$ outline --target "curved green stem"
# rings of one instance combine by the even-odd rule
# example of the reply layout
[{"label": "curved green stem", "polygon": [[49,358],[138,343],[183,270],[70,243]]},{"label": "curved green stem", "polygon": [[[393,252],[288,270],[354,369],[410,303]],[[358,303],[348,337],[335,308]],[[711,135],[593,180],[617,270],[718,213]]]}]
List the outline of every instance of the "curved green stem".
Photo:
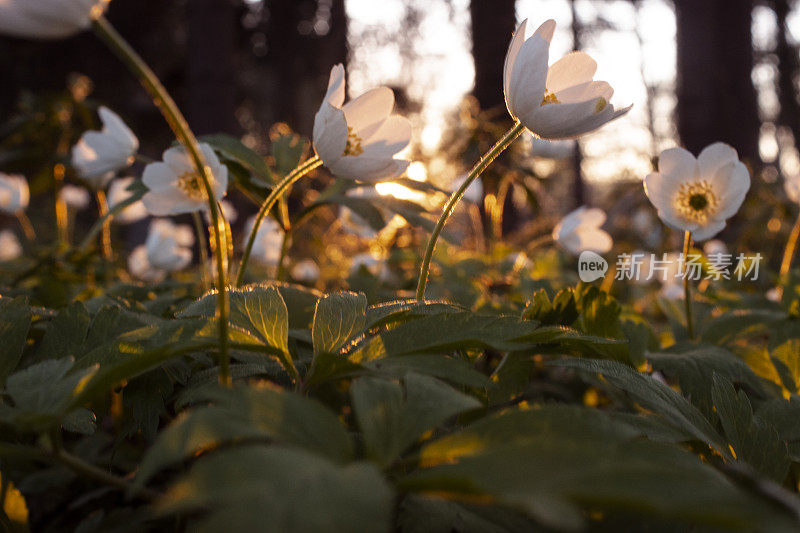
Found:
[{"label": "curved green stem", "polygon": [[450,197],[429,239],[420,271],[416,294],[417,300],[423,300],[425,291],[432,257],[438,238],[442,231],[447,220],[451,215],[467,189],[502,151],[503,151],[524,131],[524,127],[518,120],[514,125],[480,160],[470,172],[466,179],[462,184]]},{"label": "curved green stem", "polygon": [[227,270],[227,249],[225,224],[212,187],[213,177],[210,169],[206,163],[195,136],[171,96],[151,69],[104,17],[100,16],[92,23],[95,32],[133,73],[150,95],[179,141],[190,156],[201,179],[208,201],[216,255],[218,300],[217,304],[220,354],[219,365],[219,377],[221,384],[231,385],[229,365]]},{"label": "curved green stem", "polygon": [[691,281],[686,270],[686,265],[688,262],[692,244],[692,239],[691,232],[686,231],[684,237],[683,255],[684,265],[684,276],[683,280],[684,284],[685,311],[688,336],[690,340],[694,340],[694,330],[692,310],[691,289]]},{"label": "curved green stem", "polygon": [[278,183],[270,193],[257,214],[245,248],[238,272],[235,285],[237,287],[241,286],[259,227],[264,218],[270,211],[279,198],[288,190],[290,186],[309,172],[323,164],[322,161],[316,155],[297,167]]}]

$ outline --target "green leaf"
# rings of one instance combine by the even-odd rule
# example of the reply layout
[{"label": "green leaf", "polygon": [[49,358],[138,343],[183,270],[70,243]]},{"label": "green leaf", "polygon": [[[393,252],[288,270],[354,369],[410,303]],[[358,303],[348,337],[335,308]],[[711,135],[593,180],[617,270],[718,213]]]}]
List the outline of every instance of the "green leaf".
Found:
[{"label": "green leaf", "polygon": [[193,510],[210,509],[210,513],[188,528],[193,531],[216,532],[221,530],[278,532],[293,531],[355,531],[367,533],[388,533],[392,528],[393,498],[392,490],[373,465],[362,463],[341,466],[302,450],[251,445],[213,453],[199,459],[187,476],[172,486],[159,504],[160,513],[182,513]]},{"label": "green leaf", "polygon": [[365,326],[367,300],[365,295],[351,292],[341,292],[324,296],[317,303],[314,316],[312,330],[313,347],[315,357],[321,353],[336,353],[353,336],[361,332]]},{"label": "green leaf", "polygon": [[713,346],[692,347],[689,351],[653,353],[648,354],[648,358],[654,368],[663,372],[668,376],[675,376],[683,393],[689,397],[691,401],[709,420],[713,420],[713,401],[711,397],[713,374],[723,375],[735,383],[745,385],[757,396],[768,397],[764,387],[765,382],[752,371],[748,365],[734,354],[722,348]]},{"label": "green leaf", "polygon": [[301,159],[308,149],[308,141],[299,135],[293,132],[284,123],[270,132],[271,148],[271,153],[274,160],[276,171],[278,175],[283,176],[287,175],[300,164]]},{"label": "green leaf", "polygon": [[690,402],[663,383],[626,365],[613,361],[571,358],[550,362],[551,365],[572,368],[585,372],[600,374],[611,385],[624,391],[643,407],[660,415],[673,426],[682,430],[687,438],[693,438],[705,443],[712,447],[725,458],[731,459],[732,457],[726,443],[710,423]]},{"label": "green leaf", "polygon": [[314,400],[266,385],[256,388],[238,388],[230,390],[211,389],[201,395],[214,403],[210,406],[201,407],[184,414],[162,431],[143,459],[136,478],[136,488],[140,488],[157,472],[166,467],[195,456],[201,452],[216,448],[223,444],[248,439],[273,439],[283,443],[298,446],[325,456],[334,461],[343,462],[352,458],[352,446],[350,438],[334,413]]},{"label": "green leaf", "polygon": [[781,439],[777,430],[760,417],[754,415],[748,398],[744,391],[736,392],[730,380],[716,373],[713,377],[712,393],[714,404],[727,437],[731,444],[738,460],[750,465],[764,476],[778,483],[784,480],[788,472],[790,461],[786,444]]},{"label": "green leaf", "polygon": [[544,405],[535,409],[510,411],[478,421],[453,434],[424,445],[420,452],[421,469],[400,480],[400,488],[409,491],[435,494],[461,501],[487,501],[521,510],[548,528],[559,530],[581,529],[589,511],[602,513],[634,513],[648,517],[660,524],[704,525],[723,528],[760,529],[768,523],[771,530],[790,531],[797,526],[790,515],[735,486],[724,476],[681,447],[641,439],[635,429],[596,410],[576,407]]},{"label": "green leaf", "polygon": [[30,327],[32,314],[25,298],[17,298],[13,299],[2,297],[0,301],[0,339],[0,387],[4,384],[6,379],[17,367],[21,359],[26,343],[28,331]]},{"label": "green leaf", "polygon": [[480,402],[455,390],[434,378],[409,373],[403,380],[403,386],[393,381],[366,377],[355,380],[350,388],[356,418],[363,433],[367,456],[382,466],[388,465],[424,433],[437,427],[447,419],[462,412],[480,407]]},{"label": "green leaf", "polygon": [[37,350],[37,356],[40,360],[45,359],[57,359],[67,357],[78,358],[85,353],[85,343],[91,320],[89,313],[83,303],[76,301],[61,311],[51,322]]},{"label": "green leaf", "polygon": [[408,372],[412,372],[442,379],[455,384],[478,388],[490,387],[489,379],[483,374],[474,369],[466,360],[439,354],[419,354],[377,359],[365,363],[365,367],[372,369],[385,376],[395,379],[399,379]]},{"label": "green leaf", "polygon": [[274,180],[264,158],[246,146],[238,139],[229,135],[223,134],[210,135],[202,136],[199,140],[208,143],[218,153],[225,159],[236,163],[242,167],[265,184],[273,184]]}]

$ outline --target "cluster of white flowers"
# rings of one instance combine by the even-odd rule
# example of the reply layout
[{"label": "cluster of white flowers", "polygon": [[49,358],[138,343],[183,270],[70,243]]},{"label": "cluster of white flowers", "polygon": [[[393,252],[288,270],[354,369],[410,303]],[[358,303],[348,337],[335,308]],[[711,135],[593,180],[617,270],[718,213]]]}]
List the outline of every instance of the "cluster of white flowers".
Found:
[{"label": "cluster of white flowers", "polygon": [[151,223],[146,242],[133,250],[128,259],[129,270],[136,277],[144,281],[157,282],[163,280],[168,273],[178,271],[186,267],[192,261],[192,247],[195,241],[192,229],[186,225],[177,225],[167,219],[155,219]]}]

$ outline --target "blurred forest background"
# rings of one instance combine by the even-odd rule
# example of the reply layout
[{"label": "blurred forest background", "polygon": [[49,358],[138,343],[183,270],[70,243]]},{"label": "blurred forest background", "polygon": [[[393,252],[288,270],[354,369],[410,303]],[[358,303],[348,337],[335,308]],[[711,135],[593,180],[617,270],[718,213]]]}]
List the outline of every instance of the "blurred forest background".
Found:
[{"label": "blurred forest background", "polygon": [[[520,228],[526,216],[518,205],[535,203],[542,211],[558,214],[585,203],[628,215],[645,202],[639,185],[660,150],[680,143],[695,153],[718,139],[734,145],[760,182],[778,184],[782,176],[800,172],[796,139],[800,139],[800,102],[798,98],[800,23],[797,2],[784,0],[180,0],[156,2],[113,0],[107,17],[153,67],[184,110],[197,134],[224,132],[240,137],[250,147],[267,154],[270,128],[281,121],[308,137],[332,64],[346,63],[351,97],[381,83],[394,88],[399,112],[410,117],[416,126],[412,157],[425,163],[413,177],[448,185],[511,123],[503,102],[501,74],[509,39],[520,19],[529,18],[534,27],[549,17],[560,24],[551,49],[551,62],[575,47],[589,52],[600,64],[596,78],[608,80],[616,90],[614,105],[636,104],[629,115],[577,143],[541,144],[528,138],[522,152],[510,153],[483,178],[486,195],[504,205],[503,233]],[[142,140],[142,152],[155,158],[172,141],[171,134],[144,92],[93,35],[87,33],[55,43],[0,38],[0,124],[33,107],[41,96],[65,94],[105,104],[123,116]],[[5,150],[0,165],[5,170],[27,171],[12,150]],[[785,231],[768,213],[762,222],[772,231]]]}]

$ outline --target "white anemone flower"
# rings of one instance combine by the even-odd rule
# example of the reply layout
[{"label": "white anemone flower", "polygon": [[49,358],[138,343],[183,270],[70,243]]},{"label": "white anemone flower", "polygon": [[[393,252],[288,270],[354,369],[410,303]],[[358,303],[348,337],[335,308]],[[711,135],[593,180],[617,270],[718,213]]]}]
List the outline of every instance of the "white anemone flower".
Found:
[{"label": "white anemone flower", "polygon": [[600,208],[589,208],[582,206],[565,216],[556,226],[553,231],[553,238],[556,243],[574,255],[578,255],[584,251],[592,251],[599,254],[607,253],[612,248],[613,242],[611,236],[600,228],[606,220],[606,214]]},{"label": "white anemone flower", "polygon": [[587,54],[579,51],[569,53],[548,68],[549,48],[556,25],[554,20],[548,20],[541,25],[530,38],[526,39],[525,35],[527,20],[523,22],[514,34],[506,56],[503,75],[505,99],[509,113],[533,133],[542,139],[574,139],[593,131],[626,113],[631,106],[617,110],[609,102],[613,94],[613,88],[605,81],[592,81],[597,68],[596,62]]},{"label": "white anemone flower", "polygon": [[315,118],[313,133],[313,143],[316,152],[327,168],[337,177],[358,180],[376,181],[395,177],[403,173],[411,161],[393,158],[398,153],[405,149],[411,141],[411,124],[406,118],[391,114],[394,106],[394,93],[387,87],[380,87],[369,91],[345,104],[345,70],[341,64],[336,64],[331,71],[327,93]]},{"label": "white anemone flower", "polygon": [[[133,177],[125,177],[115,179],[110,183],[108,191],[108,199],[109,209],[113,210],[117,205],[128,200],[134,193],[128,189],[137,179]],[[114,216],[113,221],[122,224],[130,224],[143,219],[148,216],[147,210],[141,200],[138,200],[126,207],[119,213]]]},{"label": "white anemone flower", "polygon": [[83,134],[80,140],[72,149],[72,164],[80,176],[96,189],[103,189],[113,177],[114,173],[129,166],[133,161],[139,147],[139,140],[118,115],[106,107],[100,107],[98,111],[103,127],[101,131],[88,131]]},{"label": "white anemone flower", "polygon": [[[279,223],[273,219],[265,217],[260,225],[255,238],[251,252],[251,258],[257,262],[265,266],[276,266],[280,258],[282,243],[283,245],[283,232]],[[255,216],[249,219],[245,226],[245,235],[249,235],[252,231],[255,221]],[[245,238],[243,245],[247,242]]]},{"label": "white anemone flower", "polygon": [[314,261],[310,259],[304,259],[296,264],[291,271],[292,278],[298,281],[306,283],[314,283],[320,278],[320,269]]},{"label": "white anemone flower", "polygon": [[0,0],[0,34],[17,37],[47,39],[62,38],[70,36],[88,28],[93,20],[101,16],[110,0]]},{"label": "white anemone flower", "polygon": [[697,158],[683,148],[673,148],[663,151],[659,156],[658,171],[647,176],[644,181],[645,192],[664,223],[676,230],[689,231],[696,241],[703,241],[712,237],[724,228],[727,220],[738,211],[750,186],[750,176],[747,167],[739,161],[736,149],[719,141],[706,147]]},{"label": "white anemone flower", "polygon": [[129,270],[134,276],[145,281],[157,282],[163,280],[168,273],[180,270],[188,266],[192,258],[192,252],[191,247],[194,243],[194,234],[190,226],[184,225],[177,225],[166,219],[162,219],[151,222],[148,236],[144,244],[134,249],[128,260]]},{"label": "white anemone flower", "polygon": [[15,214],[27,208],[29,203],[29,188],[27,180],[22,175],[11,175],[0,173],[0,211],[10,214]]},{"label": "white anemone flower", "polygon": [[0,262],[10,261],[22,256],[22,247],[19,240],[14,232],[10,230],[2,230],[0,233]]},{"label": "white anemone flower", "polygon": [[84,188],[72,185],[64,185],[59,192],[59,198],[69,207],[77,211],[84,209],[90,204],[90,195]]},{"label": "white anemone flower", "polygon": [[[156,216],[163,216],[202,211],[208,208],[207,194],[202,180],[197,172],[190,154],[182,147],[174,147],[163,152],[163,161],[147,165],[143,174],[142,181],[149,189],[142,200],[149,213]],[[221,163],[211,146],[200,142],[199,146],[207,165],[211,169],[212,179],[211,187],[215,198],[218,201],[225,196],[228,184],[228,168]]]}]

